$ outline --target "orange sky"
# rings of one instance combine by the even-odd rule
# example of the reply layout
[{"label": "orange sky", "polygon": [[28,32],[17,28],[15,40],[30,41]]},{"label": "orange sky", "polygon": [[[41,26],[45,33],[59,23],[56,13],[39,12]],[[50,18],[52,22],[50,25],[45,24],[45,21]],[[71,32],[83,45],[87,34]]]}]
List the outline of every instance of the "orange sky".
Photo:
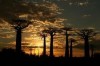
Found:
[{"label": "orange sky", "polygon": [[[73,57],[83,57],[84,55],[84,51],[80,49],[74,48],[73,49]],[[63,49],[54,49],[54,56],[59,57],[60,56],[64,56],[65,52],[65,50]],[[35,53],[35,55],[39,55],[40,56],[42,54],[43,50],[42,48],[36,48],[34,49],[33,47],[32,52],[33,56]],[[30,49],[29,48],[22,50],[24,51],[29,54],[30,54]],[[46,49],[46,53],[49,57],[49,49],[50,48]]]},{"label": "orange sky", "polygon": [[[64,18],[58,17],[55,19],[55,22],[48,22],[48,20],[42,21],[38,21],[37,19],[35,23],[34,20],[34,19],[29,20],[33,22],[32,25],[28,26],[27,28],[23,30],[22,35],[22,45],[25,44],[27,45],[25,46],[43,46],[43,40],[39,34],[40,34],[42,30],[47,28],[48,27],[52,27],[61,28],[65,26],[70,26],[72,27],[71,24],[77,27],[73,27],[73,28],[82,27],[83,29],[83,26],[87,28],[88,27],[92,26],[92,24],[98,27],[95,27],[99,29],[98,23],[100,23],[97,21],[100,21],[99,17],[100,15],[98,14],[100,9],[98,9],[94,3],[94,5],[91,3],[85,2],[81,3],[83,2],[71,2],[73,3],[69,2],[67,3],[68,0],[64,1],[62,1],[60,2],[60,0],[59,0],[58,4],[62,7],[61,10],[64,10],[63,13],[59,12],[59,10],[58,6],[54,3],[50,5],[44,7],[50,7],[50,10],[54,12],[55,13],[50,12],[50,15],[47,15],[46,13],[45,17],[48,16],[46,17],[50,16],[54,16],[52,17],[58,16],[58,15],[63,17],[64,15]],[[0,49],[7,47],[13,48],[13,46],[14,48],[16,43],[15,37],[16,39],[16,30],[14,30],[9,23],[9,22],[6,21],[2,19],[3,22],[0,22]],[[54,46],[58,46],[59,47],[64,49],[54,49],[54,55],[57,56],[63,56],[64,54],[65,37],[64,35],[59,34],[55,36],[54,37]],[[74,48],[73,51],[73,55],[74,57],[79,56],[77,57],[82,56],[83,56],[83,50],[77,49],[79,48]],[[35,52],[35,54],[38,55],[38,51],[40,55],[42,53],[42,49],[37,49],[36,47]],[[23,15],[18,15],[18,17],[23,18],[28,18],[28,15],[26,14],[21,14]],[[91,4],[91,9],[93,5],[95,9],[91,10],[90,7],[90,6],[85,8],[82,7],[86,5]],[[48,34],[47,41],[47,46],[49,46],[50,41],[50,37]],[[83,41],[76,37],[72,37],[78,40],[79,44],[82,44],[83,42]],[[39,17],[40,16],[44,17],[44,16],[41,11],[40,13],[38,10]],[[99,41],[100,39],[100,35],[99,35],[96,37]],[[92,10],[93,12],[93,14],[88,14],[89,11],[91,13]],[[28,48],[27,50],[25,49],[25,50],[28,54],[29,52]],[[4,10],[4,14],[5,16],[6,11],[9,13],[7,9],[5,12]],[[49,54],[49,50],[47,48],[47,54]],[[83,13],[84,10],[84,12],[86,11],[87,13]],[[97,0],[96,2],[98,4],[99,4]],[[5,17],[10,17],[6,15]],[[76,6],[78,7],[80,8],[76,8]],[[58,14],[54,14],[57,12]],[[35,15],[37,14],[33,14],[33,16]],[[64,7],[67,6],[69,7]],[[3,12],[0,12],[1,13],[3,13]],[[95,16],[93,15],[96,14]],[[34,49],[33,52],[34,54]],[[38,5],[40,5],[39,3]],[[100,41],[98,42],[99,43]]]}]

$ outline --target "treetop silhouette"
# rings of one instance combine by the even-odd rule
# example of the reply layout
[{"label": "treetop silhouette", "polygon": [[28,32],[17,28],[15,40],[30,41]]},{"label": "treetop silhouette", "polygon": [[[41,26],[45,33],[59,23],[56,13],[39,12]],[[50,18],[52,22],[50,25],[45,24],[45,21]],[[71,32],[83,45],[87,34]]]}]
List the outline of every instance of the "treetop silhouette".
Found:
[{"label": "treetop silhouette", "polygon": [[86,28],[88,29],[82,29],[76,32],[84,41],[84,51],[85,57],[90,57],[89,46],[89,39],[92,38],[94,37],[92,36],[95,36],[97,34],[96,31],[92,30],[94,29],[90,29]]}]

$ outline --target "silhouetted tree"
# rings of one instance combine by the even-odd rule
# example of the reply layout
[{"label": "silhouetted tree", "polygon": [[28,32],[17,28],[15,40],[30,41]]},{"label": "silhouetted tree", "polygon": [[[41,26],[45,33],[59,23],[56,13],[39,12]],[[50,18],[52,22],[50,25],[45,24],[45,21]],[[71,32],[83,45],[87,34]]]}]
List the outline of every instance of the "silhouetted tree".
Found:
[{"label": "silhouetted tree", "polygon": [[90,47],[91,53],[91,57],[95,56],[94,55],[94,45],[91,44]]},{"label": "silhouetted tree", "polygon": [[[8,0],[10,1],[6,0],[0,0],[0,23],[5,21],[6,22],[7,22],[12,25],[13,25],[14,22],[18,22],[16,26],[15,24],[14,27],[16,30],[16,50],[20,49],[19,50],[20,52],[21,46],[20,48],[21,40],[21,33],[22,29],[26,28],[24,27],[22,27],[21,23],[22,22],[24,22],[23,20],[14,20],[13,23],[11,19],[15,19],[20,16],[21,17],[27,17],[31,20],[29,21],[33,21],[34,23],[34,20],[36,24],[33,25],[39,25],[39,26],[42,24],[39,24],[45,21],[52,23],[54,23],[56,20],[56,24],[58,21],[58,23],[63,22],[61,21],[63,20],[56,16],[60,15],[61,11],[61,10],[55,3],[49,2],[41,2],[43,3],[39,2],[37,2],[33,3],[35,2],[30,2],[30,0],[19,0],[21,1],[17,0]],[[18,45],[19,43],[19,48],[17,47]],[[53,41],[53,40],[54,39],[50,40]],[[22,21],[20,22],[18,21]],[[62,25],[61,23],[60,25]]]},{"label": "silhouetted tree", "polygon": [[27,28],[25,27],[29,27],[28,26],[31,22],[26,21],[28,20],[20,19],[15,19],[17,20],[13,20],[15,25],[13,25],[13,26],[16,31],[16,50],[17,52],[21,52],[21,40],[22,42],[21,38],[22,34],[21,36],[22,30],[22,29]]},{"label": "silhouetted tree", "polygon": [[46,39],[47,35],[43,30],[41,34],[41,35],[43,38],[44,39],[43,44],[43,56],[46,56]]},{"label": "silhouetted tree", "polygon": [[65,28],[61,28],[65,31],[66,40],[65,53],[65,57],[68,58],[69,58],[69,47],[68,42],[69,44],[68,39],[68,38],[70,34],[68,34],[68,31],[71,31],[72,28],[68,27],[63,27]]},{"label": "silhouetted tree", "polygon": [[72,43],[75,42],[75,39],[71,38],[70,41],[71,42],[70,45],[70,58],[74,57],[73,56],[73,55],[72,52],[73,54]]},{"label": "silhouetted tree", "polygon": [[55,56],[53,54],[53,36],[54,36],[56,32],[60,32],[62,31],[56,28],[50,28],[52,27],[49,28],[46,30],[43,31],[50,34],[50,57],[51,57]]},{"label": "silhouetted tree", "polygon": [[96,35],[96,32],[92,29],[82,29],[77,32],[76,33],[84,39],[84,51],[85,57],[88,57],[86,58],[90,57],[89,50],[89,39]]},{"label": "silhouetted tree", "polygon": [[55,34],[56,30],[53,28],[49,28],[48,30],[44,30],[44,32],[49,33],[51,38],[50,39],[50,57],[51,57],[55,56],[53,54],[53,37]]}]

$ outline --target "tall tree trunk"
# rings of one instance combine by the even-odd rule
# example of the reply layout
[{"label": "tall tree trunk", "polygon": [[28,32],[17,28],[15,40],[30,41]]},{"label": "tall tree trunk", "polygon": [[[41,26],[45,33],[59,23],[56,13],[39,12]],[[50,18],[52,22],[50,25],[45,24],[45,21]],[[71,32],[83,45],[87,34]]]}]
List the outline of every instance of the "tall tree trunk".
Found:
[{"label": "tall tree trunk", "polygon": [[46,56],[46,36],[43,36],[44,40],[44,44],[43,42],[44,46],[43,51],[43,56]]},{"label": "tall tree trunk", "polygon": [[94,55],[94,48],[92,44],[91,46],[91,57],[95,56]]},{"label": "tall tree trunk", "polygon": [[71,39],[70,48],[70,58],[72,58],[72,43],[73,41]]},{"label": "tall tree trunk", "polygon": [[16,50],[19,54],[21,51],[21,29],[17,29],[19,30],[15,30],[17,31],[16,34]]},{"label": "tall tree trunk", "polygon": [[68,39],[68,35],[66,30],[66,41],[65,52],[65,57],[68,58],[69,58],[69,50]]},{"label": "tall tree trunk", "polygon": [[89,48],[89,40],[87,35],[84,40],[85,40],[85,47],[84,45],[85,53],[85,57],[88,58],[90,57]]},{"label": "tall tree trunk", "polygon": [[50,45],[50,57],[53,57],[53,34],[50,34],[51,38]]}]

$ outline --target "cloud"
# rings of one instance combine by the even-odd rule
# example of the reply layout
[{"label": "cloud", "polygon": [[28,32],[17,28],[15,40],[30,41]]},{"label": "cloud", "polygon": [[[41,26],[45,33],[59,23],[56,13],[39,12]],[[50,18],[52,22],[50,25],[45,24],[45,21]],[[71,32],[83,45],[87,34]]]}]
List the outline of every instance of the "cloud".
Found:
[{"label": "cloud", "polygon": [[10,42],[7,44],[14,45],[17,43],[14,41]]},{"label": "cloud", "polygon": [[[28,20],[29,19],[31,18],[32,19],[43,21],[47,20],[51,22],[54,21],[57,15],[60,14],[60,8],[58,7],[59,6],[54,3],[49,2],[45,2],[41,3],[37,2],[35,3],[27,1],[29,0],[25,1],[21,0],[23,1],[11,0],[7,1],[9,0],[1,0],[0,3],[1,3],[0,6],[0,20],[1,22],[5,21],[11,24],[15,24],[14,23],[12,20],[12,19],[16,19],[17,18],[21,15],[24,15],[20,17],[26,16]],[[28,17],[25,15],[31,15],[31,17],[28,16]]]},{"label": "cloud", "polygon": [[9,23],[5,21],[2,22],[4,23],[0,23],[0,29],[6,29],[10,30],[11,29],[11,25]]},{"label": "cloud", "polygon": [[99,33],[94,37],[96,41],[97,39],[99,42],[100,38],[100,34]]},{"label": "cloud", "polygon": [[3,42],[0,42],[0,44],[3,44]]},{"label": "cloud", "polygon": [[4,48],[15,48],[15,42],[13,41],[11,42],[7,42],[9,43],[4,42],[0,42],[0,50]]},{"label": "cloud", "polygon": [[87,6],[89,2],[87,1],[89,0],[60,0],[58,1],[64,2],[70,5],[70,6],[74,5],[75,6]]},{"label": "cloud", "polygon": [[0,38],[10,39],[14,37],[14,35],[4,34],[1,35],[0,33]]},{"label": "cloud", "polygon": [[34,38],[30,37],[25,37],[24,40],[29,41],[30,41]]},{"label": "cloud", "polygon": [[24,41],[23,41],[21,45],[23,46],[27,46],[31,43]]},{"label": "cloud", "polygon": [[13,27],[9,26],[11,25],[6,22],[2,22],[4,23],[0,23],[0,28],[1,26],[0,31],[0,38],[2,38],[9,39],[14,37],[15,30],[11,28]]},{"label": "cloud", "polygon": [[77,4],[80,6],[84,6],[88,5],[88,2],[81,2]]},{"label": "cloud", "polygon": [[81,17],[86,18],[91,17],[91,15],[87,14],[85,14]]}]

